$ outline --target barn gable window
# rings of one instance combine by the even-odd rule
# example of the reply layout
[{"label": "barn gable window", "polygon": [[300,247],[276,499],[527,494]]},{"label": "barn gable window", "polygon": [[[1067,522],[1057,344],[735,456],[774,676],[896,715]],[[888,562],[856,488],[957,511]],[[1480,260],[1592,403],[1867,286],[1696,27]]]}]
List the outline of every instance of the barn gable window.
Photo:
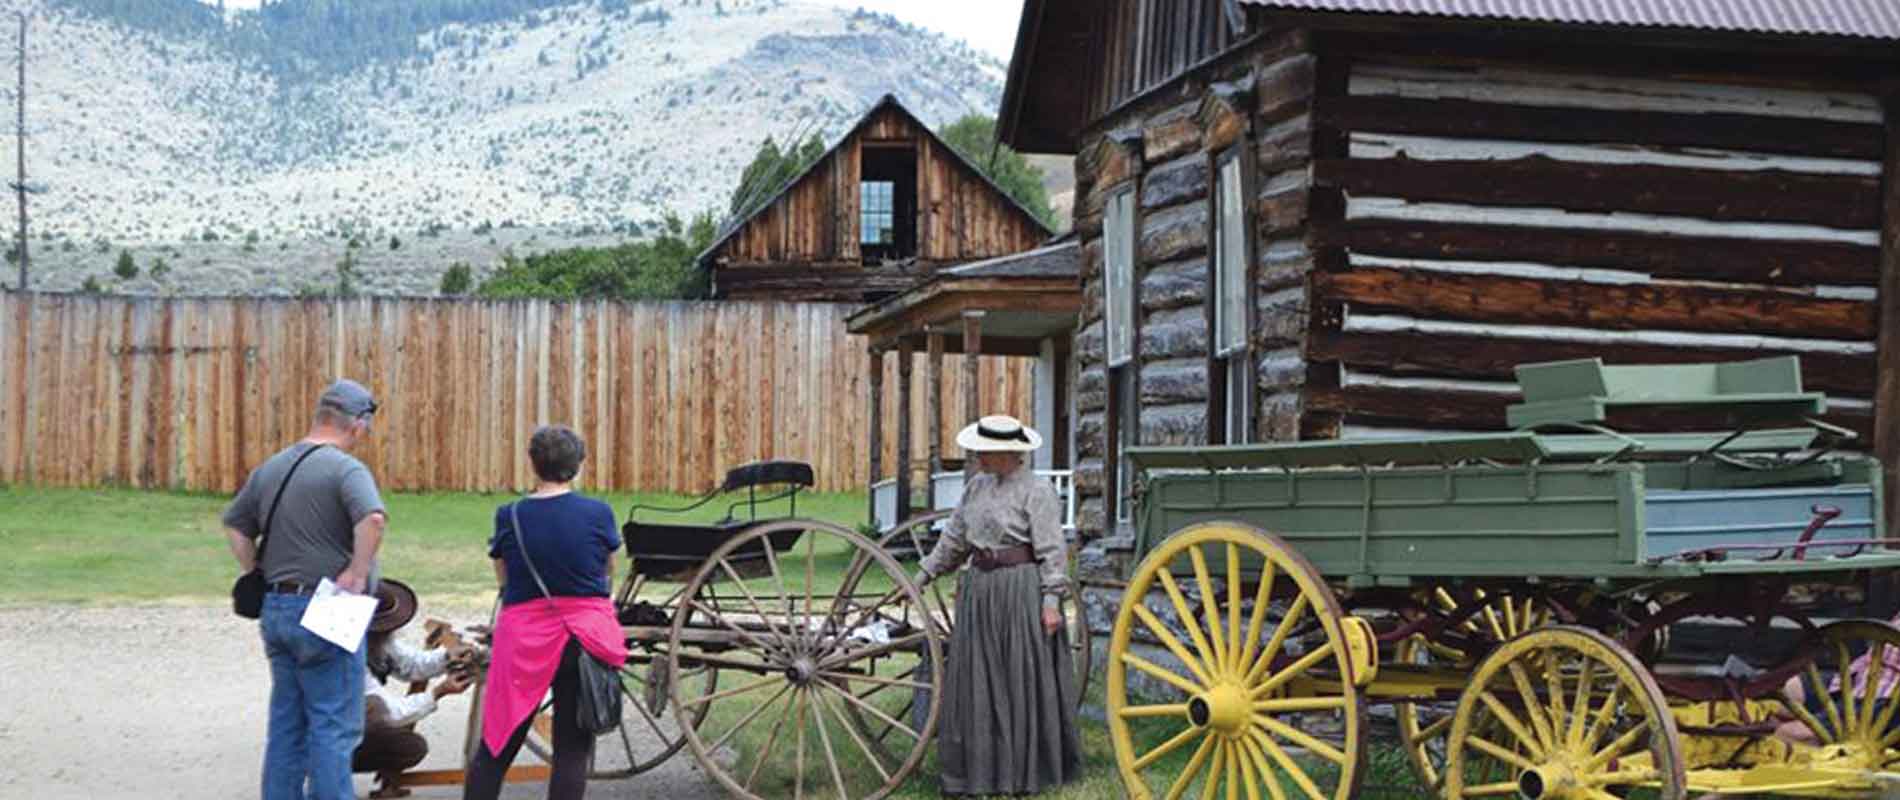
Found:
[{"label": "barn gable window", "polygon": [[863,181],[861,185],[860,243],[871,245],[891,245],[895,239],[893,200],[893,183],[889,181]]},{"label": "barn gable window", "polygon": [[1216,159],[1210,280],[1210,321],[1213,345],[1210,358],[1209,440],[1216,443],[1243,443],[1252,438],[1253,385],[1249,333],[1253,297],[1248,266],[1250,262],[1246,224],[1246,172],[1239,147],[1228,150]]}]

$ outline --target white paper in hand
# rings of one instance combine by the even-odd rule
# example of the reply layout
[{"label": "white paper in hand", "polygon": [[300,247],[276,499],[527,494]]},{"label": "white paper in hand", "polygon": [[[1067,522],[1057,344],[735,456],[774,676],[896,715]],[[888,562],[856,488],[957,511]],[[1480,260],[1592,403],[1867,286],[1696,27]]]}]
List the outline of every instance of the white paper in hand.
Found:
[{"label": "white paper in hand", "polygon": [[368,625],[378,605],[377,598],[341,590],[329,577],[320,581],[301,620],[302,627],[354,654],[363,640]]}]

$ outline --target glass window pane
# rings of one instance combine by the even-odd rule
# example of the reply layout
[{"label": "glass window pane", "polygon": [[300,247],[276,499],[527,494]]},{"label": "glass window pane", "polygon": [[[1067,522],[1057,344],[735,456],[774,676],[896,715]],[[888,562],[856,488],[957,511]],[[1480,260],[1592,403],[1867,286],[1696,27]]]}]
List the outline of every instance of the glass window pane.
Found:
[{"label": "glass window pane", "polygon": [[894,242],[894,209],[893,205],[894,183],[889,181],[863,181],[860,185],[860,243],[865,244],[890,244]]},{"label": "glass window pane", "polygon": [[1104,231],[1105,308],[1106,344],[1108,363],[1114,365],[1125,363],[1132,358],[1133,344],[1134,289],[1133,280],[1133,192],[1124,190],[1111,198],[1105,210]]},{"label": "glass window pane", "polygon": [[1216,244],[1217,294],[1216,305],[1217,329],[1216,333],[1217,353],[1227,353],[1246,346],[1248,289],[1244,199],[1239,158],[1233,158],[1222,164],[1217,177],[1217,194],[1218,218]]}]

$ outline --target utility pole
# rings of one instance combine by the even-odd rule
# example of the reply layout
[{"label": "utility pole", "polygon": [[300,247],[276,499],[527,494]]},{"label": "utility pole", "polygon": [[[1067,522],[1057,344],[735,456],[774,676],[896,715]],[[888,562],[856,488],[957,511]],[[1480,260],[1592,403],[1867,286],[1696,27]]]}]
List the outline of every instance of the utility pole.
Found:
[{"label": "utility pole", "polygon": [[27,193],[25,147],[26,136],[25,123],[25,106],[26,84],[25,78],[27,15],[22,10],[19,15],[19,32],[16,141],[17,145],[17,177],[14,187],[17,195],[19,219],[17,237],[19,276],[18,290],[22,292],[28,290],[29,270],[27,214]]}]

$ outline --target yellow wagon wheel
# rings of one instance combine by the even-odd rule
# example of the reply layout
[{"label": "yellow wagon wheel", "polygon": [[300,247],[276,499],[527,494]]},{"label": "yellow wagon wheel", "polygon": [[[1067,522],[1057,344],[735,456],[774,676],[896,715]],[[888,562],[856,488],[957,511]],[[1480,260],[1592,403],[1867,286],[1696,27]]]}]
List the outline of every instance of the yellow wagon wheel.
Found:
[{"label": "yellow wagon wheel", "polygon": [[1854,620],[1834,623],[1821,628],[1810,651],[1815,658],[1798,677],[1802,697],[1789,697],[1788,708],[1811,731],[1820,743],[1837,749],[1838,755],[1869,770],[1891,771],[1900,760],[1900,726],[1896,726],[1896,708],[1900,703],[1900,629],[1886,622]]},{"label": "yellow wagon wheel", "polygon": [[1655,681],[1631,653],[1608,638],[1584,628],[1551,626],[1528,632],[1498,648],[1481,663],[1460,701],[1451,729],[1444,771],[1444,796],[1450,800],[1490,797],[1522,798],[1526,800],[1613,800],[1626,797],[1683,800],[1686,783],[1674,720]]},{"label": "yellow wagon wheel", "polygon": [[[1131,798],[1147,800],[1157,793],[1174,800],[1194,790],[1199,798],[1258,799],[1344,800],[1355,795],[1364,770],[1364,711],[1353,663],[1365,663],[1369,638],[1352,635],[1334,595],[1317,571],[1281,539],[1243,524],[1220,522],[1191,526],[1175,533],[1141,562],[1124,596],[1108,649],[1106,709],[1118,767]],[[1130,678],[1145,675],[1161,696],[1135,697]],[[1136,631],[1160,646],[1137,650]]]},{"label": "yellow wagon wheel", "polygon": [[[1441,785],[1448,733],[1454,717],[1455,702],[1399,702],[1395,706],[1395,719],[1402,746],[1415,772],[1423,784],[1437,790]],[[1492,643],[1501,643],[1547,623],[1550,618],[1549,609],[1534,598],[1519,598],[1506,594],[1489,594],[1479,588],[1471,594],[1482,607],[1457,625],[1464,636]],[[1395,648],[1394,663],[1421,666],[1472,666],[1472,654],[1418,634],[1407,639]],[[1444,588],[1433,588],[1427,600],[1443,612],[1456,613],[1461,605]]]}]

